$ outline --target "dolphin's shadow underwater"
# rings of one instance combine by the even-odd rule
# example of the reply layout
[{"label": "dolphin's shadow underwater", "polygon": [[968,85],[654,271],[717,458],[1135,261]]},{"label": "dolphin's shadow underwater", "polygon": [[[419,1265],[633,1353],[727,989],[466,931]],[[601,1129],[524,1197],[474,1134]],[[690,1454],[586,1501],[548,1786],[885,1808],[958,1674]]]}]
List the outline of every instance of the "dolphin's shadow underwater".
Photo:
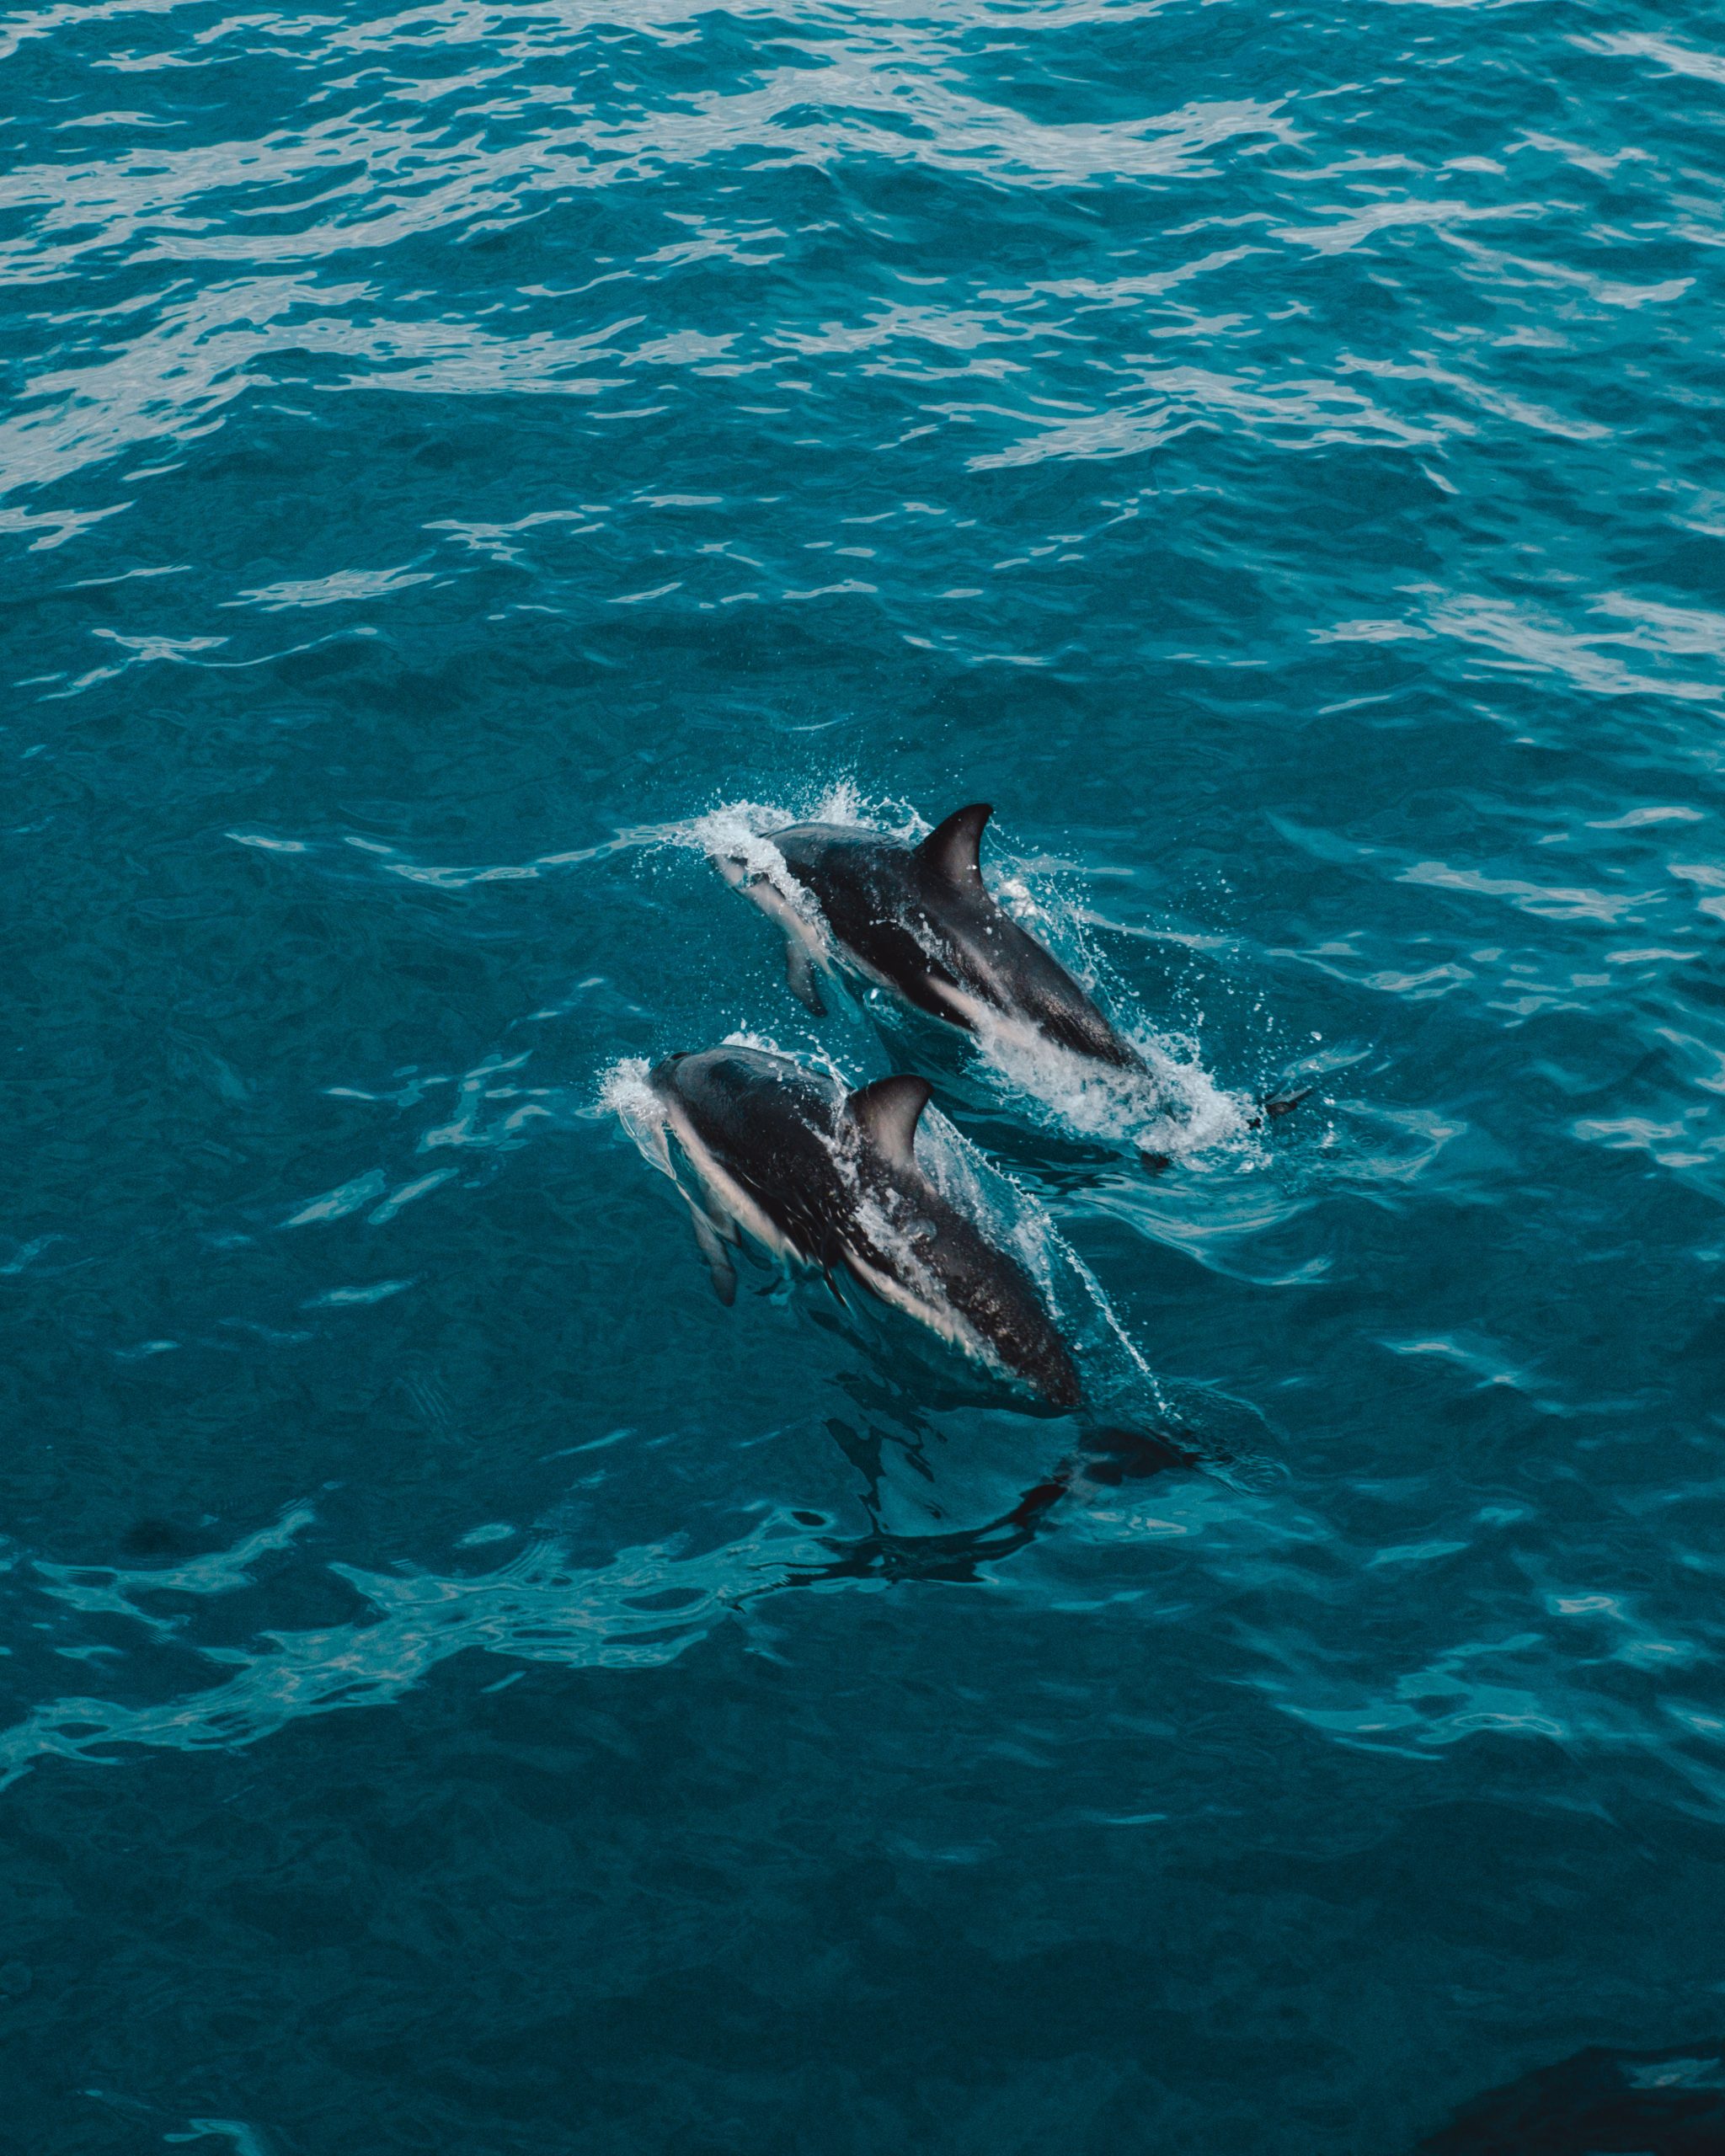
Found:
[{"label": "dolphin's shadow underwater", "polygon": [[[857,1419],[827,1417],[825,1431],[861,1481],[857,1497],[870,1524],[864,1533],[828,1540],[832,1559],[807,1580],[868,1579],[969,1584],[983,1577],[983,1568],[1016,1554],[1042,1535],[1062,1506],[1083,1505],[1199,1461],[1175,1434],[1089,1422],[1074,1434],[1066,1417],[1049,1427],[1065,1436],[1065,1449],[1021,1465],[1020,1440],[1001,1429],[995,1404],[946,1391],[931,1415],[927,1391],[901,1362],[869,1359],[836,1375]],[[1016,1489],[1009,1503],[989,1494],[1001,1479]]]},{"label": "dolphin's shadow underwater", "polygon": [[[981,1568],[1015,1555],[1038,1538],[1063,1502],[1153,1476],[1191,1462],[1186,1456],[1151,1438],[1124,1431],[1100,1431],[1020,1494],[1008,1509],[976,1526],[943,1532],[905,1533],[884,1525],[872,1492],[862,1500],[873,1524],[868,1533],[830,1541],[831,1561],[799,1577],[800,1585],[846,1579],[974,1584],[983,1576]],[[853,1462],[857,1460],[858,1435],[835,1419],[828,1428]]]},{"label": "dolphin's shadow underwater", "polygon": [[1657,2051],[1619,2050],[1597,2045],[1475,2099],[1461,2108],[1447,2126],[1420,2142],[1413,2156],[1720,2156],[1725,2150],[1725,2045],[1713,2040]]},{"label": "dolphin's shadow underwater", "polygon": [[[912,1022],[882,1025],[897,1059],[903,1052],[954,1102],[979,1104],[955,1059],[934,1046],[934,1034],[969,1035],[1008,1081],[1046,1101],[1053,1091],[1096,1097],[1106,1118],[1120,1128],[1161,1124],[1173,1137],[1181,1073],[1171,1061],[1158,1072],[1140,1049],[1114,1026],[1067,969],[997,902],[982,875],[980,846],[992,807],[979,802],[960,808],[915,843],[862,826],[812,822],[758,835],[752,842],[716,841],[708,855],[728,882],[750,897],[783,931],[788,985],[814,1015],[825,1015],[830,983],[842,980]],[[1222,1123],[1250,1129],[1293,1108],[1305,1093],[1284,1089],[1238,1113],[1222,1107]],[[1138,1145],[1142,1165],[1156,1173],[1171,1164],[1163,1140]]]}]

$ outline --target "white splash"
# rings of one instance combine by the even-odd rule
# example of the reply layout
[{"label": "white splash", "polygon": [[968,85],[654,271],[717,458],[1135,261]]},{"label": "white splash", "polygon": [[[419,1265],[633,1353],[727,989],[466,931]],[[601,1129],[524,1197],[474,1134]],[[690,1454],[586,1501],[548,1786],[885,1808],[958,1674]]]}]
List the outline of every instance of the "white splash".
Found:
[{"label": "white splash", "polygon": [[666,1118],[662,1104],[649,1084],[650,1063],[645,1058],[628,1058],[618,1060],[601,1074],[598,1097],[599,1107],[616,1116],[646,1160],[660,1171],[676,1180],[669,1148]]},{"label": "white splash", "polygon": [[1097,1064],[1026,1027],[988,1012],[978,1022],[975,1037],[980,1054],[1011,1086],[1041,1103],[1055,1123],[1076,1135],[1124,1142],[1160,1154],[1181,1156],[1242,1138],[1254,1126],[1255,1111],[1247,1100],[1220,1086],[1203,1066],[1194,1042],[1156,1033],[1146,1026],[1119,1028],[1144,1059],[1149,1075]]}]

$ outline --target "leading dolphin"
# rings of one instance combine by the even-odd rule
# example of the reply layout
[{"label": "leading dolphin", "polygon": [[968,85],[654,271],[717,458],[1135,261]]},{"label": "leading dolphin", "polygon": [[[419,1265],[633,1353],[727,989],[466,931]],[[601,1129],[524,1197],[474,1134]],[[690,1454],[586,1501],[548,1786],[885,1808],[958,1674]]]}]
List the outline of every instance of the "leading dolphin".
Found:
[{"label": "leading dolphin", "polygon": [[939,1192],[916,1158],[916,1130],[931,1090],[920,1076],[891,1075],[848,1094],[836,1080],[788,1057],[737,1045],[670,1057],[651,1070],[647,1082],[700,1187],[689,1196],[702,1251],[723,1301],[734,1300],[737,1278],[726,1246],[742,1229],[774,1254],[849,1275],[975,1357],[997,1364],[1057,1409],[1079,1406],[1082,1391],[1073,1359],[1028,1275]]},{"label": "leading dolphin", "polygon": [[723,874],[767,912],[786,932],[788,974],[792,990],[818,1015],[823,1008],[814,966],[836,961],[926,1012],[973,1033],[994,1018],[1031,1031],[1072,1053],[1121,1070],[1149,1075],[1140,1054],[1117,1032],[1071,975],[998,905],[981,876],[979,845],[992,806],[976,803],[955,811],[920,842],[910,843],[861,827],[817,823],[795,825],[765,835],[783,860],[798,890],[788,893],[740,851],[722,850],[713,857]]},{"label": "leading dolphin", "polygon": [[[744,848],[721,845],[711,856],[726,880],[753,899],[785,932],[788,984],[816,1016],[824,1011],[816,968],[837,964],[935,1017],[974,1033],[992,1027],[1036,1038],[1128,1078],[1155,1082],[1143,1055],[1111,1023],[1069,972],[1000,907],[982,878],[979,846],[992,805],[978,802],[956,810],[918,843],[902,841],[863,827],[819,823],[797,824],[764,835],[793,879],[788,889]],[[1266,1098],[1250,1126],[1285,1113],[1305,1097],[1308,1088]],[[1170,1165],[1167,1154],[1140,1149],[1140,1159],[1153,1173]]]}]

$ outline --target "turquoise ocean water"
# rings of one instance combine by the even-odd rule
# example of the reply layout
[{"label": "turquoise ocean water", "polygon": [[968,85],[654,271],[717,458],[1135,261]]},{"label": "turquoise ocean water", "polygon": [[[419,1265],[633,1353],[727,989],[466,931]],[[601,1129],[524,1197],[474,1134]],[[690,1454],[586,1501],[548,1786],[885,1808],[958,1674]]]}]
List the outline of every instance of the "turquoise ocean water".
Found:
[{"label": "turquoise ocean water", "polygon": [[[0,2070],[9,2131],[32,2156],[115,2156],[179,2144],[255,2156],[1406,2156],[1481,2095],[1544,2073],[1516,2142],[1463,2126],[1455,2149],[1718,2148],[1725,1992],[1724,1124],[1725,708],[1725,24],[1635,1],[952,0],[941,7],[549,0],[291,12],[177,0],[72,0],[0,21],[7,1159],[0,1219]],[[1154,1179],[1095,1102],[953,1065],[932,1137],[985,1216],[1059,1276],[1073,1336],[1119,1413],[1178,1418],[1203,1455],[1189,1472],[1060,1476],[1075,1434],[897,1321],[752,1273],[734,1310],[713,1300],[673,1194],[613,1112],[640,1061],[742,1033],[869,1079],[927,1049],[852,1007],[816,1021],[787,995],[775,937],[701,857],[701,831],[829,810],[908,831],[977,798],[996,803],[988,873],[1168,1067],[1186,1121]],[[1620,2068],[1629,2138],[1560,2122],[1587,2047],[1672,2056]],[[1290,1072],[1316,1091],[1271,1134],[1245,1129],[1251,1099]]]}]

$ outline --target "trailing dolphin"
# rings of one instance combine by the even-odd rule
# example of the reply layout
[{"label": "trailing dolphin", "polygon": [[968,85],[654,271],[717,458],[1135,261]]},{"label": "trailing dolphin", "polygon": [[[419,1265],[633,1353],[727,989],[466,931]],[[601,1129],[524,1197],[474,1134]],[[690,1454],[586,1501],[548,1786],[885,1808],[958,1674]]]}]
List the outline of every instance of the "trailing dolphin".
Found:
[{"label": "trailing dolphin", "polygon": [[[721,846],[712,856],[721,873],[766,912],[785,932],[788,985],[813,1012],[824,1011],[817,968],[837,967],[886,990],[917,1009],[966,1031],[1033,1037],[1114,1073],[1153,1086],[1155,1078],[1140,1052],[1114,1027],[1072,975],[998,905],[982,878],[979,846],[992,807],[974,803],[954,812],[918,843],[906,842],[862,827],[820,823],[798,824],[764,835],[788,871],[789,889],[743,851]],[[1279,1116],[1303,1095],[1265,1101],[1263,1113]],[[1164,1154],[1146,1151],[1141,1156],[1152,1171],[1169,1165]]]},{"label": "trailing dolphin", "polygon": [[1028,1273],[939,1192],[917,1161],[914,1139],[931,1089],[920,1076],[888,1076],[848,1095],[836,1080],[788,1057],[742,1046],[670,1056],[651,1071],[646,1082],[699,1187],[688,1197],[701,1248],[722,1301],[734,1300],[737,1278],[728,1246],[742,1230],[774,1254],[850,1277],[975,1356],[996,1364],[1058,1409],[1079,1406],[1082,1390],[1071,1356]]}]

